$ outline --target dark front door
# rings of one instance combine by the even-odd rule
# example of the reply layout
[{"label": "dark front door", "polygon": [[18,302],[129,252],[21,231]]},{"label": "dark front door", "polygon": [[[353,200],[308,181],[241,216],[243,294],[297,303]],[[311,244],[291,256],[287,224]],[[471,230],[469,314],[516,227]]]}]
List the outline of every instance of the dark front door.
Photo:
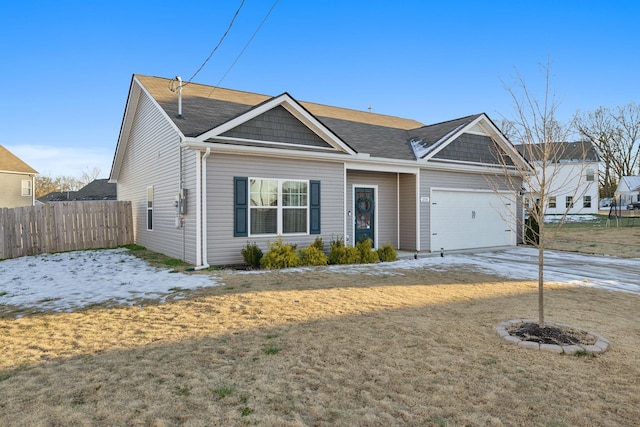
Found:
[{"label": "dark front door", "polygon": [[365,187],[355,187],[355,243],[365,239],[370,238],[372,242],[372,246],[375,247],[375,239],[374,241],[375,232],[374,228],[375,220],[374,216],[375,210],[375,206],[374,189]]}]

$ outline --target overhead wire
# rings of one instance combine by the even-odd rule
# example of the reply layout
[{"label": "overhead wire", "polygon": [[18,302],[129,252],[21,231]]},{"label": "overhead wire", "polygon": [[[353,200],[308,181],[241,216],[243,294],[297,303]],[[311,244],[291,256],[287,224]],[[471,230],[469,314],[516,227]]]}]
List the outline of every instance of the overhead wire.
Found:
[{"label": "overhead wire", "polygon": [[218,43],[214,48],[209,55],[202,64],[196,71],[188,80],[187,82],[182,85],[183,87],[189,84],[198,74],[205,66],[220,46],[228,34],[232,27],[240,11],[244,5],[245,1],[246,0],[242,0],[227,28]]},{"label": "overhead wire", "polygon": [[251,43],[264,24],[267,20],[274,9],[279,2],[279,0],[275,0],[271,7],[259,25],[238,55],[222,77],[220,79],[207,96],[208,98],[212,95],[216,88],[220,86],[221,82],[224,80],[231,70],[236,64],[240,58],[244,53]]}]

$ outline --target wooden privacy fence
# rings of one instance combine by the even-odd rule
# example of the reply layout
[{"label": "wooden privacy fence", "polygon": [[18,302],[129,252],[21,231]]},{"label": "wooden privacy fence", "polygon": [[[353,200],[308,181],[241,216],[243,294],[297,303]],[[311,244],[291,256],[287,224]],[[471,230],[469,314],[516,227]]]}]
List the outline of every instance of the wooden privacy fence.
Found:
[{"label": "wooden privacy fence", "polygon": [[79,202],[59,202],[42,205],[13,208],[0,208],[0,259],[7,259],[44,253],[103,248],[112,248],[133,243],[133,232],[131,202],[125,201],[83,201]]}]

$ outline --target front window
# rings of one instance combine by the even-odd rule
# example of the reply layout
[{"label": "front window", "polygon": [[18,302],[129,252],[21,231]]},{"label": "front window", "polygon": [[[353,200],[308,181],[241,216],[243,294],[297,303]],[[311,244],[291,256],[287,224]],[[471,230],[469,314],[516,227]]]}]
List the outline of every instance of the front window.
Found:
[{"label": "front window", "polygon": [[22,180],[22,196],[31,196],[32,194],[32,181],[30,180]]},{"label": "front window", "polygon": [[566,196],[566,200],[565,205],[566,208],[573,208],[573,197],[571,196]]},{"label": "front window", "polygon": [[586,208],[590,208],[591,206],[591,196],[588,195],[583,197],[583,207]]},{"label": "front window", "polygon": [[308,233],[308,181],[250,178],[250,231],[251,235],[268,234],[297,234]]},{"label": "front window", "polygon": [[552,196],[549,198],[548,207],[551,208],[555,208],[557,207],[556,196]]}]

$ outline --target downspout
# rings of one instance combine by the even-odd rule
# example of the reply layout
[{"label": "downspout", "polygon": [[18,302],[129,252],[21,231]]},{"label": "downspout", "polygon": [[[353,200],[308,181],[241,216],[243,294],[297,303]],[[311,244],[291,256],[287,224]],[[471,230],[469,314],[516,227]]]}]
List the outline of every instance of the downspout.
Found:
[{"label": "downspout", "polygon": [[397,229],[397,247],[399,250],[401,246],[400,241],[400,173],[397,173],[396,176],[396,196],[397,194],[396,207]]},{"label": "downspout", "polygon": [[202,229],[201,231],[202,223],[202,215],[201,206],[202,184],[202,179],[201,172],[202,166],[200,158],[200,151],[195,150],[196,160],[196,266],[202,266]]},{"label": "downspout", "polygon": [[420,216],[421,212],[420,189],[420,171],[419,169],[415,176],[416,176],[416,246],[416,252],[421,252],[421,225]]},{"label": "downspout", "polygon": [[207,236],[207,165],[207,161],[206,161],[210,154],[212,148],[207,147],[205,152],[201,160],[201,167],[200,167],[202,176],[201,187],[202,194],[201,197],[201,204],[199,204],[199,210],[202,209],[201,218],[201,234],[198,235],[198,240],[200,243],[202,253],[201,254],[201,260],[195,270],[201,270],[209,267],[208,261]]}]

